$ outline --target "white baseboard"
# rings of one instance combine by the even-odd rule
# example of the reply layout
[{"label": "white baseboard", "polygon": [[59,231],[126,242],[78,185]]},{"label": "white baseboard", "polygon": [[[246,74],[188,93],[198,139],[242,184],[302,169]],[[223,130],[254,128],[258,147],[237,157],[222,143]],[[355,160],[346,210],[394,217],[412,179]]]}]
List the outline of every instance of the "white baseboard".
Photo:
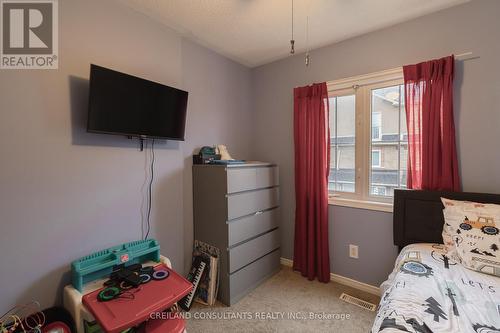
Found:
[{"label": "white baseboard", "polygon": [[293,267],[293,260],[288,259],[281,257],[280,260],[281,265],[284,266],[289,267]]},{"label": "white baseboard", "polygon": [[[346,277],[336,274],[330,272],[330,280],[333,282],[339,283],[368,293],[380,296],[380,288],[372,285],[368,284]],[[293,267],[293,261],[289,259],[284,258],[280,258],[281,265],[288,267]]]}]

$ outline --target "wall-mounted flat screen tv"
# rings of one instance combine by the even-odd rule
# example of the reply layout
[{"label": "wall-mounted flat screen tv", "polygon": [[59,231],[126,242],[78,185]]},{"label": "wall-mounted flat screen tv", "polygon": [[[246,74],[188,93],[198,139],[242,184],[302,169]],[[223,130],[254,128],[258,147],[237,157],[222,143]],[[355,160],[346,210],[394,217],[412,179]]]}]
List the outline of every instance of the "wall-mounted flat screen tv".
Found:
[{"label": "wall-mounted flat screen tv", "polygon": [[92,64],[90,74],[88,121],[87,128],[88,132],[112,134],[143,138],[156,138],[184,141],[188,92]]}]

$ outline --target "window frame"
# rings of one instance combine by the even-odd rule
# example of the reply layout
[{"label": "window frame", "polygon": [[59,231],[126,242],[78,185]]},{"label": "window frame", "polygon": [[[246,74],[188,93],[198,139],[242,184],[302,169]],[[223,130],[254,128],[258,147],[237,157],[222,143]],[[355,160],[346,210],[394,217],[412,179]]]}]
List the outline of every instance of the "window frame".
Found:
[{"label": "window frame", "polygon": [[[394,69],[343,79],[327,82],[328,92],[329,97],[348,95],[347,91],[354,92],[356,101],[355,108],[356,117],[355,138],[355,191],[352,193],[330,191],[329,203],[333,205],[343,206],[391,212],[393,208],[393,197],[372,196],[370,190],[370,184],[372,129],[372,101],[371,90],[404,84],[402,67]],[[380,161],[382,158],[380,151]]]}]

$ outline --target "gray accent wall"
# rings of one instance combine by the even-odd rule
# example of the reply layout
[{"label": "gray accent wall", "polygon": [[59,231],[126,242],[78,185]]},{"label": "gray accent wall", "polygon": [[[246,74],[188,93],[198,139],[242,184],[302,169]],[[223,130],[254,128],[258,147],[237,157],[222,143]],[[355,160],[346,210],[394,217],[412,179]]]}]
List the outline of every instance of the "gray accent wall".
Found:
[{"label": "gray accent wall", "polygon": [[[337,206],[329,206],[329,241],[331,272],[346,277],[372,285],[377,286],[386,279],[388,274],[394,266],[394,261],[397,255],[397,249],[392,242],[392,213]],[[358,245],[358,259],[349,258],[349,244]]]},{"label": "gray accent wall", "polygon": [[186,142],[161,142],[156,145],[156,174],[150,236],[159,239],[163,254],[169,257],[178,271],[184,272],[190,259],[193,234],[192,215],[191,154],[198,146],[225,143],[235,157],[246,158],[251,154],[252,144],[251,70],[187,40],[176,33],[115,1],[81,0],[59,0],[59,70],[0,70],[0,314],[17,303],[37,299],[46,307],[60,301],[62,287],[69,283],[70,262],[95,251],[121,243],[141,238],[141,219],[145,212],[147,153],[139,151],[138,142],[121,137],[86,133],[86,119],[90,62],[189,91]]},{"label": "gray accent wall", "polygon": [[[498,151],[500,115],[498,104],[500,97],[500,22],[497,17],[500,10],[500,0],[477,0],[439,12],[388,28],[312,51],[310,67],[306,68],[304,64],[304,56],[299,54],[258,68],[253,71],[253,83],[256,119],[255,146],[258,159],[276,162],[280,167],[280,182],[282,186],[282,211],[281,224],[283,257],[293,259],[294,209],[293,96],[292,88],[316,82],[327,81],[380,71],[444,56],[471,51],[481,58],[457,63],[455,85],[455,111],[459,160],[463,189],[467,191],[500,192],[500,178],[495,176],[500,168],[500,155]],[[390,271],[397,251],[392,244],[392,214],[386,213],[334,206],[330,206],[330,250],[332,272],[364,282],[376,285],[382,282]],[[356,260],[348,258],[347,244],[358,244],[360,257]]]}]

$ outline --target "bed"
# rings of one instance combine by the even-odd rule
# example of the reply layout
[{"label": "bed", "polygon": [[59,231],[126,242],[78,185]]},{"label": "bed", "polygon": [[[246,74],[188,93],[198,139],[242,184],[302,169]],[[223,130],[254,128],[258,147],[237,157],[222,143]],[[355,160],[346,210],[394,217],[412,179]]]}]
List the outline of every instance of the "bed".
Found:
[{"label": "bed", "polygon": [[372,332],[426,332],[474,332],[479,333],[500,332],[500,278],[470,270],[448,257],[441,236],[444,220],[442,212],[443,206],[439,198],[446,197],[451,199],[500,204],[500,195],[472,193],[459,193],[432,191],[395,190],[394,204],[394,243],[401,249],[393,271],[381,286],[382,295]]}]

